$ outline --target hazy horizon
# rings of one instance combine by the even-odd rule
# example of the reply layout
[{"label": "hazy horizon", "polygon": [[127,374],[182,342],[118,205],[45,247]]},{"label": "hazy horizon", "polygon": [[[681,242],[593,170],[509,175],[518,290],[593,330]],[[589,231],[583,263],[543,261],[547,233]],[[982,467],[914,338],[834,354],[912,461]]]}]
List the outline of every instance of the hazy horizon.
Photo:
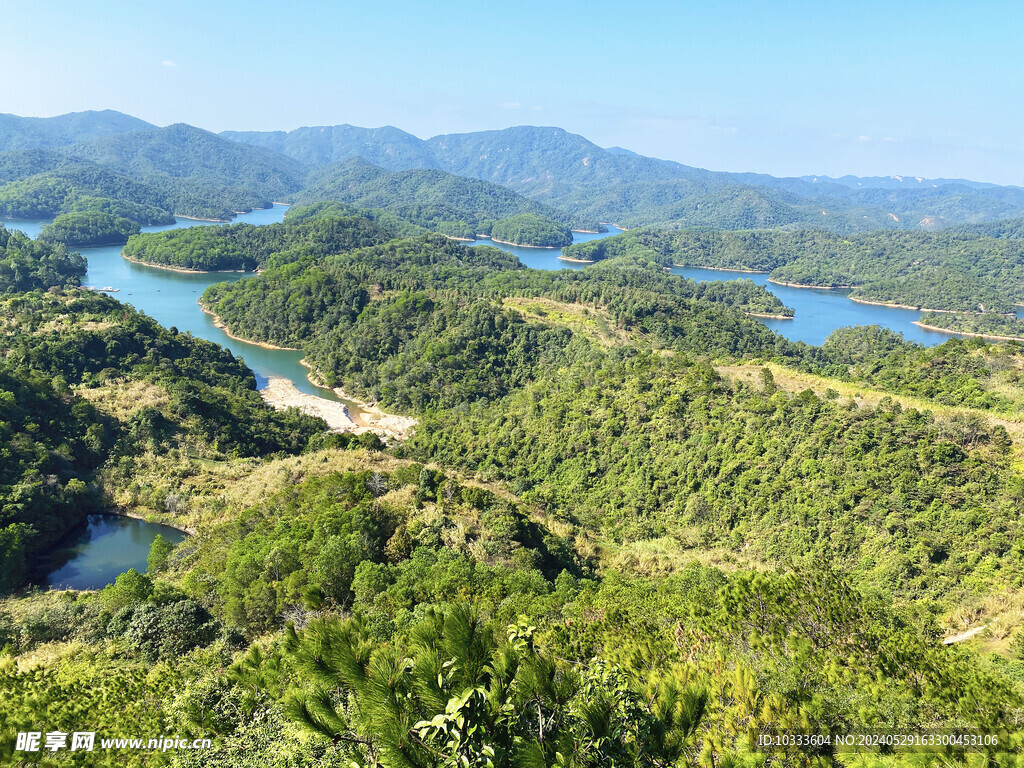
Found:
[{"label": "hazy horizon", "polygon": [[996,2],[985,15],[949,2],[890,5],[876,1],[827,11],[805,2],[766,6],[749,2],[728,2],[709,7],[644,2],[621,16],[621,6],[605,3],[521,3],[514,18],[504,10],[454,1],[435,8],[402,1],[384,13],[352,4],[283,7],[266,2],[210,7],[188,0],[169,8],[152,8],[110,0],[85,7],[62,0],[41,8],[0,0],[6,22],[0,34],[0,111],[27,116],[47,116],[91,109],[114,109],[159,125],[182,121],[209,130],[281,130],[320,125],[394,126],[421,138],[529,124],[557,126],[597,144],[713,170],[791,176],[920,176],[1019,185],[1024,183],[1024,151],[1015,132],[1023,111],[1017,62],[1024,8]]}]

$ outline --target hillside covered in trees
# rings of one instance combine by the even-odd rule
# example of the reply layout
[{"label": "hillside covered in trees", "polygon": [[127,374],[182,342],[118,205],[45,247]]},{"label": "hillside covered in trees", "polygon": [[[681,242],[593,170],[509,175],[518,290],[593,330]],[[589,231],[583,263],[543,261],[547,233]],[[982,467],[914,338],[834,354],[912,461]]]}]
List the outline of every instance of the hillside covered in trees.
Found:
[{"label": "hillside covered in trees", "polygon": [[101,211],[92,210],[62,214],[43,229],[39,236],[42,241],[60,242],[70,246],[89,246],[125,244],[131,236],[139,232],[139,225],[133,221]]},{"label": "hillside covered in trees", "polygon": [[63,244],[54,244],[28,239],[21,231],[7,229],[0,225],[0,295],[59,286],[78,286],[86,271],[86,261],[77,253],[69,252]]},{"label": "hillside covered in trees", "polygon": [[[316,169],[307,179],[306,188],[293,199],[299,204],[334,201],[373,211],[385,211],[426,229],[461,238],[472,239],[478,234],[489,234],[495,221],[528,214],[553,220],[563,227],[599,231],[600,225],[595,221],[572,216],[517,194],[505,187],[436,170],[412,170],[389,172],[358,158]],[[543,239],[546,232],[523,231],[519,234]],[[543,246],[542,242],[529,240],[521,244]]]},{"label": "hillside covered in trees", "polygon": [[[1014,766],[1024,745],[1024,561],[1022,557],[1024,346],[961,338],[927,349],[880,327],[840,329],[819,347],[788,341],[749,315],[792,313],[754,281],[695,282],[665,272],[669,263],[789,271],[799,280],[865,275],[863,296],[886,287],[989,309],[1010,305],[1020,284],[1012,223],[980,232],[833,234],[821,232],[636,231],[566,250],[595,262],[581,270],[539,271],[494,246],[467,246],[400,215],[383,204],[364,211],[338,200],[295,207],[282,225],[202,227],[132,237],[125,255],[177,268],[262,270],[244,279],[210,286],[200,300],[239,337],[302,350],[316,380],[419,421],[405,443],[328,433],[319,419],[265,405],[245,364],[217,345],[160,325],[127,304],[77,287],[86,264],[63,244],[0,229],[0,722],[0,762],[36,760],[15,748],[17,732],[95,728],[98,734],[170,734],[212,740],[208,749],[142,753],[140,764],[258,768],[624,766],[650,768]],[[192,531],[178,546],[156,540],[145,573],[129,569],[103,590],[28,589],[34,558],[94,509],[139,515]],[[97,161],[155,180],[172,171],[140,150],[146,131],[110,141]],[[936,734],[940,745],[843,747],[837,739],[866,734]],[[429,146],[470,169],[481,146],[449,138]],[[124,755],[98,751],[68,757],[69,764],[117,764]],[[116,217],[112,198],[72,198],[89,212]],[[339,147],[321,142],[302,151],[336,161]]]},{"label": "hillside covered in trees", "polygon": [[623,254],[644,255],[667,264],[769,272],[772,281],[801,286],[851,289],[850,298],[931,309],[970,312],[1006,313],[1024,301],[1024,242],[1012,237],[993,237],[961,231],[927,233],[877,232],[841,236],[821,231],[744,231],[666,230],[643,228],[600,240],[577,244],[563,250],[567,257],[595,261]]},{"label": "hillside covered in trees", "polygon": [[153,265],[204,271],[246,270],[251,271],[266,267],[270,263],[283,264],[305,256],[323,256],[385,242],[392,238],[392,233],[365,218],[354,216],[321,216],[309,219],[289,220],[283,223],[264,226],[245,224],[184,228],[131,236],[122,252],[125,257]]}]

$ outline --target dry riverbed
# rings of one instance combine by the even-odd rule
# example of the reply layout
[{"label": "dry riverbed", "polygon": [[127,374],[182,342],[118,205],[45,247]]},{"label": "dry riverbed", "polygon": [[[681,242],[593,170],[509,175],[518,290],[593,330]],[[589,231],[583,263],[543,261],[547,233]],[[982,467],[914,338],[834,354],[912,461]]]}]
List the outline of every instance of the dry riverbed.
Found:
[{"label": "dry riverbed", "polygon": [[274,376],[260,392],[266,402],[275,408],[297,407],[305,413],[324,419],[331,431],[358,434],[371,431],[388,442],[406,440],[416,423],[415,419],[386,413],[371,405],[359,404],[361,411],[358,424],[351,416],[348,407],[343,403],[329,400],[299,391],[290,380]]}]

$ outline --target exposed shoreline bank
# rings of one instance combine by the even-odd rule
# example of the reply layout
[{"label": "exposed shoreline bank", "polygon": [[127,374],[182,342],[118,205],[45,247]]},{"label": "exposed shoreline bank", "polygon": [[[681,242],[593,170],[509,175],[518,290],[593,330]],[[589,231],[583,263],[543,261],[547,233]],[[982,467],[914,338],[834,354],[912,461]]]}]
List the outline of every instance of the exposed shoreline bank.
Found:
[{"label": "exposed shoreline bank", "polygon": [[796,319],[794,315],[781,315],[752,312],[744,312],[747,316],[765,319],[792,320]]},{"label": "exposed shoreline bank", "polygon": [[523,244],[506,241],[491,237],[492,242],[509,245],[514,247],[533,248],[538,249],[553,250],[569,246],[542,246]]},{"label": "exposed shoreline bank", "polygon": [[141,260],[127,255],[122,252],[120,255],[123,259],[132,263],[144,266],[162,270],[187,274],[225,274],[238,273],[247,274],[247,270],[242,269],[234,270],[201,270],[160,264]]},{"label": "exposed shoreline bank", "polygon": [[176,530],[190,536],[198,535],[196,529],[164,521],[159,519],[153,520],[142,515],[121,510],[114,509],[106,512],[96,513],[99,514],[110,514],[137,520],[151,524],[162,525]]},{"label": "exposed shoreline bank", "polygon": [[963,331],[958,331],[931,325],[923,323],[919,321],[914,321],[913,324],[923,329],[943,333],[949,335],[973,337],[1001,341],[1013,341],[1024,342],[1024,337],[1018,337]]},{"label": "exposed shoreline bank", "polygon": [[953,314],[957,314],[957,310],[947,310],[928,308],[901,304],[868,300],[860,298],[848,297],[850,301],[857,303],[868,305],[896,308],[925,312],[931,312]]},{"label": "exposed shoreline bank", "polygon": [[[769,272],[744,268],[733,268],[715,267],[699,265],[675,264],[672,265],[677,268],[684,268],[703,269],[712,271],[731,272],[746,274],[771,274]],[[782,285],[787,285],[789,284],[776,283]],[[792,286],[795,287],[804,287],[802,286]],[[776,282],[770,280],[768,282]]]},{"label": "exposed shoreline bank", "polygon": [[854,286],[845,285],[835,286],[828,286],[804,284],[786,282],[774,279],[769,277],[767,282],[785,287],[800,288],[823,290],[847,290],[853,288]]},{"label": "exposed shoreline bank", "polygon": [[594,260],[581,259],[569,257],[561,255],[557,259],[573,263],[592,264],[597,262]]},{"label": "exposed shoreline bank", "polygon": [[202,312],[212,317],[214,326],[221,330],[230,338],[240,342],[267,349],[283,351],[304,351],[299,348],[293,348],[276,345],[269,343],[256,341],[238,336],[232,333],[227,326],[216,313],[206,308],[201,302],[201,300],[196,300]]},{"label": "exposed shoreline bank", "polygon": [[[171,214],[176,218],[184,219],[194,221],[213,223],[230,223],[232,219],[220,219],[189,216],[177,213]],[[237,213],[247,213],[245,212],[234,212]],[[267,209],[259,209],[263,211]]]},{"label": "exposed shoreline bank", "polygon": [[[332,432],[357,434],[372,432],[386,441],[401,441],[408,438],[417,422],[414,418],[385,413],[374,405],[363,403],[347,395],[339,388],[332,389],[338,396],[355,404],[360,408],[359,423],[353,418],[348,406],[342,402],[331,401],[319,396],[300,392],[291,380],[281,377],[271,377],[266,387],[260,390],[261,395],[268,404],[277,409],[296,407],[305,413],[322,418]],[[303,363],[310,371],[310,381],[320,387],[312,378],[313,370],[308,364]]]}]

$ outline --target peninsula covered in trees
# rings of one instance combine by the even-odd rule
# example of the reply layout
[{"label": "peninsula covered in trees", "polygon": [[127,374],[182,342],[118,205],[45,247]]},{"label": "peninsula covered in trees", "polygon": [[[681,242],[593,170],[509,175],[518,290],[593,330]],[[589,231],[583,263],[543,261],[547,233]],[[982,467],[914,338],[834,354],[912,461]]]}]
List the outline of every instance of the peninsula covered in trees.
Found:
[{"label": "peninsula covered in trees", "polygon": [[786,231],[776,230],[732,231],[640,228],[609,238],[569,246],[562,252],[569,257],[593,262],[623,254],[645,255],[664,264],[768,272],[772,281],[799,286],[850,289],[852,299],[929,309],[1005,313],[1024,300],[1024,241],[1016,238],[991,237],[970,232],[921,232],[883,231],[844,236],[813,230]]},{"label": "peninsula covered in trees", "polygon": [[522,214],[510,218],[496,222],[491,230],[491,237],[497,241],[518,245],[555,248],[572,245],[572,235],[568,228],[538,214]]},{"label": "peninsula covered in trees", "polygon": [[62,242],[69,246],[86,246],[113,245],[126,243],[131,236],[138,233],[140,229],[139,225],[131,220],[96,210],[62,214],[42,230],[39,236],[44,241]]},{"label": "peninsula covered in trees", "polygon": [[1013,339],[1024,341],[1024,321],[1014,315],[1004,315],[992,313],[979,313],[925,312],[918,321],[921,326],[955,333],[1000,339]]},{"label": "peninsula covered in trees", "polygon": [[265,267],[273,259],[274,264],[283,264],[305,256],[325,256],[359,247],[381,243],[392,238],[391,232],[362,217],[350,216],[321,216],[265,226],[243,224],[173,229],[161,232],[136,235],[129,239],[122,253],[127,258],[158,266],[200,271],[255,270]]}]

